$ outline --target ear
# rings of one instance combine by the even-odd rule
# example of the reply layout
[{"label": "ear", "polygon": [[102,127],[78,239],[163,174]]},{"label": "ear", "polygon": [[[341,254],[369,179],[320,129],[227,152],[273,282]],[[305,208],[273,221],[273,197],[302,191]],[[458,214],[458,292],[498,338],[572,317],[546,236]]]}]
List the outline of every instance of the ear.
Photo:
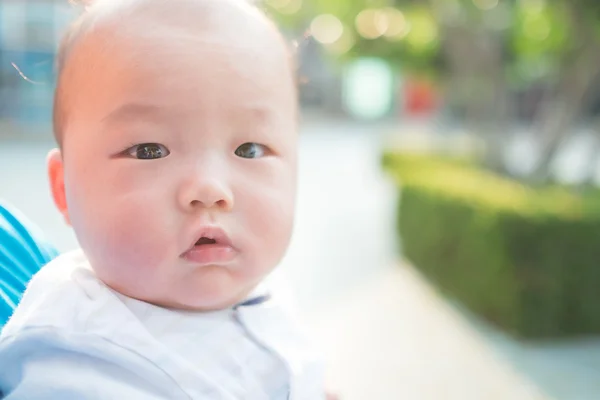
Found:
[{"label": "ear", "polygon": [[70,221],[66,199],[64,177],[64,165],[61,152],[57,149],[52,149],[47,156],[47,163],[48,173],[53,199],[56,206],[59,211],[63,216],[67,224],[70,225]]}]

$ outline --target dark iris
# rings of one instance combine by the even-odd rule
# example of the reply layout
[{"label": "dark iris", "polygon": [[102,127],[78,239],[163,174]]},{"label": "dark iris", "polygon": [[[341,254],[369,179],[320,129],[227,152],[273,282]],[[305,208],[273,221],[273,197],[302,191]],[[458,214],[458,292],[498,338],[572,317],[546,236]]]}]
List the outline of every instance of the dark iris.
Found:
[{"label": "dark iris", "polygon": [[248,142],[250,143],[245,143],[240,146],[236,149],[235,153],[238,157],[250,159],[255,158],[262,157],[264,154],[264,146],[259,144],[255,143]]},{"label": "dark iris", "polygon": [[150,160],[163,158],[169,155],[169,151],[163,145],[155,143],[146,143],[142,144],[136,145],[127,150],[128,154],[135,158],[142,160]]}]

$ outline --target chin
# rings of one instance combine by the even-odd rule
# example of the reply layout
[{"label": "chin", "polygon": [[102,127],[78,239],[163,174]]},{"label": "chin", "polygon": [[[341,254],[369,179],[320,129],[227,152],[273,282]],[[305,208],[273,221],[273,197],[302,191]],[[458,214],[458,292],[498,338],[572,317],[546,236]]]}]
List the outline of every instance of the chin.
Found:
[{"label": "chin", "polygon": [[180,308],[211,311],[229,308],[245,300],[246,298],[262,279],[251,279],[247,276],[241,276],[223,267],[208,267],[202,269],[200,274],[188,278],[185,282],[179,281],[176,287],[171,287],[170,293],[176,294],[173,298]]},{"label": "chin", "polygon": [[[177,298],[170,302],[169,307],[177,309],[196,311],[216,311],[226,309],[234,306],[238,303],[244,300],[251,291],[251,289],[243,290],[242,291],[233,289],[227,290],[219,289],[212,287],[208,290],[203,291],[202,288],[198,288],[193,295],[186,298]],[[202,296],[197,294],[202,291]]]},{"label": "chin", "polygon": [[239,302],[237,299],[231,299],[225,296],[222,297],[206,299],[208,298],[188,300],[174,302],[168,307],[170,308],[183,310],[194,311],[208,312],[217,311],[225,309],[232,307]]}]

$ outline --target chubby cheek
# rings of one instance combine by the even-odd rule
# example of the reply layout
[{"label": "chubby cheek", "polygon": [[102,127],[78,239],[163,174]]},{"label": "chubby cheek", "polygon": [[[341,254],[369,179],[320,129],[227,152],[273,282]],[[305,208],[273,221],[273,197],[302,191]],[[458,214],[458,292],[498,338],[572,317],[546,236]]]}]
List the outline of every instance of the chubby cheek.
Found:
[{"label": "chubby cheek", "polygon": [[151,191],[130,192],[125,194],[112,192],[108,196],[93,190],[77,195],[77,210],[72,222],[84,250],[88,256],[99,276],[111,286],[149,284],[152,279],[160,279],[159,266],[164,264],[164,260],[173,252],[172,244],[174,239],[173,228],[169,226],[169,219],[160,203],[160,199],[156,199]]},{"label": "chubby cheek", "polygon": [[168,244],[172,242],[165,237],[167,233],[158,218],[151,216],[153,215],[141,205],[137,207],[123,208],[113,216],[120,222],[114,226],[107,226],[105,231],[109,232],[105,239],[107,256],[121,266],[125,268],[129,265],[144,269],[150,268],[155,264],[160,264],[163,260],[167,251]]},{"label": "chubby cheek", "polygon": [[259,210],[263,212],[251,212],[251,221],[253,234],[252,237],[256,242],[255,246],[258,250],[257,256],[271,269],[278,264],[285,253],[289,244],[292,230],[293,220],[292,203],[288,201],[285,205],[280,202],[273,202],[270,209]]},{"label": "chubby cheek", "polygon": [[247,187],[242,205],[238,203],[243,214],[246,247],[248,248],[246,257],[249,263],[256,269],[255,273],[267,273],[280,262],[288,246],[292,231],[294,215],[295,186],[291,177],[289,182],[284,182],[280,185],[269,185],[262,187]]}]

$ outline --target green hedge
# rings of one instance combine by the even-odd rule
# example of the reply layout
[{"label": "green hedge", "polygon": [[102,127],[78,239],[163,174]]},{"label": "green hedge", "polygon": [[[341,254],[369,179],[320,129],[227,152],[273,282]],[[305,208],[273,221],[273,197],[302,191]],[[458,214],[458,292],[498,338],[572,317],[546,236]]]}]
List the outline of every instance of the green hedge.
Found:
[{"label": "green hedge", "polygon": [[458,300],[472,311],[508,332],[523,337],[553,337],[600,333],[600,195],[577,195],[559,187],[536,190],[476,168],[465,161],[446,160],[432,157],[394,154],[384,156],[384,167],[396,178],[401,190],[398,219],[398,226],[403,254],[445,293]]}]

